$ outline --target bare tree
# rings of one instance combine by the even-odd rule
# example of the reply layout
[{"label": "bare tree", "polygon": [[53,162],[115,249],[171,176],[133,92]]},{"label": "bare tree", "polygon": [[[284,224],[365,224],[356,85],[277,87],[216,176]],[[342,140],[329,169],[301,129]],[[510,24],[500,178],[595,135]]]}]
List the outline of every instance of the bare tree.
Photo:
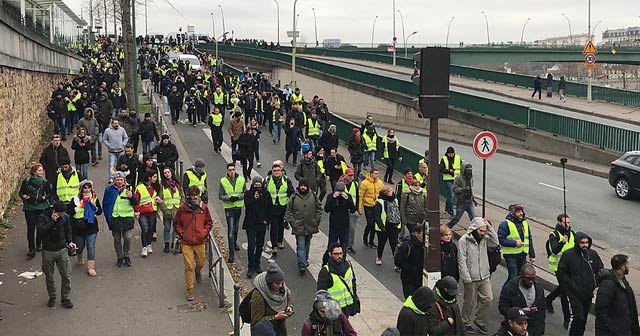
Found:
[{"label": "bare tree", "polygon": [[122,25],[122,30],[125,58],[123,67],[125,83],[125,91],[128,98],[127,100],[129,109],[135,109],[135,101],[136,89],[134,86],[134,76],[136,76],[136,65],[134,39],[131,22],[132,17],[131,12],[131,0],[119,0],[122,15],[121,19]]}]

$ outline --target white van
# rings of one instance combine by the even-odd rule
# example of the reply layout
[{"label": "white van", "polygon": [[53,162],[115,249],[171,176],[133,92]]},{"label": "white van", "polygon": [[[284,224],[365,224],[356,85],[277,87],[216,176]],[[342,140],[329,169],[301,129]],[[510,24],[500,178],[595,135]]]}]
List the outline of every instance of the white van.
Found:
[{"label": "white van", "polygon": [[192,71],[201,71],[201,66],[200,61],[195,55],[185,54],[179,54],[177,58],[179,59],[177,60],[181,60],[184,62],[189,61],[192,67]]}]

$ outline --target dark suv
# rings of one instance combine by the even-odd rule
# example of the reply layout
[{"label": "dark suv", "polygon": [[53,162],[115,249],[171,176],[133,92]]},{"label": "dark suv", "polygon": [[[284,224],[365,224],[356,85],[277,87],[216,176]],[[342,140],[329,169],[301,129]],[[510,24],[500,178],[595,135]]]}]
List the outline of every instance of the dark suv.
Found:
[{"label": "dark suv", "polygon": [[611,163],[609,175],[609,183],[615,190],[617,197],[624,199],[630,199],[632,195],[640,192],[640,151],[630,151],[622,155],[622,156]]}]

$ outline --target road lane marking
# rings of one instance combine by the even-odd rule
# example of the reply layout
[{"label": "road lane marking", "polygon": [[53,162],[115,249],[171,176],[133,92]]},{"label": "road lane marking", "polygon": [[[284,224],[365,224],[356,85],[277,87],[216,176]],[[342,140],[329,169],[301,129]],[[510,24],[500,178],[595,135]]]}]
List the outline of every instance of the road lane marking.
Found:
[{"label": "road lane marking", "polygon": [[[396,312],[399,312],[404,303],[399,299],[390,291],[372,274],[354,259],[349,259],[354,270],[357,280],[358,295],[362,301],[362,312],[367,314],[366,316],[361,313],[349,319],[355,330],[364,335],[374,335],[388,327],[396,324]],[[328,243],[328,236],[321,231],[313,236],[309,253],[310,258],[308,272],[317,283],[318,274],[322,266],[322,258],[326,250]],[[284,238],[295,254],[296,251],[296,237],[289,232],[285,232]],[[223,142],[221,154],[228,162],[231,162],[231,148]],[[202,128],[206,136],[212,141],[210,129]],[[252,176],[262,176],[252,169]],[[295,277],[295,274],[288,274],[287,277]],[[315,290],[309,292],[315,293]]]},{"label": "road lane marking", "polygon": [[561,191],[565,191],[565,189],[563,189],[563,188],[548,184],[542,182],[538,182],[538,184],[551,188]]}]

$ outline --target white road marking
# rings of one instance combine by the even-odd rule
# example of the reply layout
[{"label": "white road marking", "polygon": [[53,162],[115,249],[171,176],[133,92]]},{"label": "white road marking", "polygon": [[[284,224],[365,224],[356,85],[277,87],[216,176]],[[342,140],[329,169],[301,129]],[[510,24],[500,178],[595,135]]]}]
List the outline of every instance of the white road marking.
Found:
[{"label": "white road marking", "polygon": [[[396,312],[399,312],[403,305],[403,302],[387,289],[378,279],[355,260],[351,259],[350,261],[353,267],[357,279],[358,289],[358,295],[361,300],[361,309],[363,313],[357,315],[349,319],[354,328],[359,334],[366,335],[374,335],[379,333],[387,327],[396,325]],[[316,281],[319,272],[322,266],[322,257],[326,250],[328,243],[328,236],[321,231],[313,236],[309,253],[310,257],[308,271]],[[284,238],[295,254],[296,248],[296,239],[289,231],[285,233]],[[231,148],[223,142],[221,154],[227,162],[231,162]],[[210,130],[207,128],[202,128],[205,135],[212,141]],[[252,170],[251,176],[262,176],[254,170]],[[296,274],[291,274],[290,277],[299,276]]]},{"label": "white road marking", "polygon": [[551,188],[561,191],[565,191],[565,189],[563,189],[563,188],[548,184],[542,182],[538,182],[538,184]]}]

